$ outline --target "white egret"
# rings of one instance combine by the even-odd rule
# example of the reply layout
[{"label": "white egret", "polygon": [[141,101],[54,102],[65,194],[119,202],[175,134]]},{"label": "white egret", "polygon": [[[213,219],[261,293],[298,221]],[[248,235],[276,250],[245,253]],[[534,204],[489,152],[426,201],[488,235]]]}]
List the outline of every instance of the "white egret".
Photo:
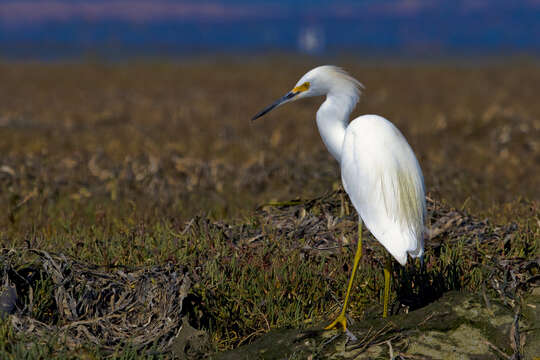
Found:
[{"label": "white egret", "polygon": [[[413,257],[421,257],[423,253],[423,238],[426,215],[425,192],[422,171],[412,149],[400,131],[389,121],[379,115],[362,115],[349,123],[349,117],[359,99],[362,84],[338,67],[326,65],[315,68],[304,75],[290,92],[254,116],[253,120],[290,101],[313,96],[326,96],[316,115],[316,122],[322,139],[328,150],[340,164],[342,181],[344,187],[359,215],[359,237],[351,275],[341,313],[326,329],[332,329],[339,325],[346,331],[346,311],[353,282],[362,252],[362,221],[374,236],[401,265],[405,265],[407,261],[407,253]],[[389,260],[384,270],[385,281],[383,317],[387,317],[390,279]]]}]

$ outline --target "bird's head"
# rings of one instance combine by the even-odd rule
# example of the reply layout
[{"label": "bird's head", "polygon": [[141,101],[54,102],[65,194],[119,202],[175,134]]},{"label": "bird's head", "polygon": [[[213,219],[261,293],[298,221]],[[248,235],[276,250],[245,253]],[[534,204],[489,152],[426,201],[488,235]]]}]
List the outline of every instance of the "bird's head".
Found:
[{"label": "bird's head", "polygon": [[252,120],[259,118],[278,107],[289,102],[303,98],[326,95],[332,92],[342,92],[354,97],[357,99],[360,94],[360,89],[364,89],[363,85],[340,68],[332,65],[323,65],[315,68],[306,73],[296,84],[293,89],[275,102],[264,109],[254,116]]}]

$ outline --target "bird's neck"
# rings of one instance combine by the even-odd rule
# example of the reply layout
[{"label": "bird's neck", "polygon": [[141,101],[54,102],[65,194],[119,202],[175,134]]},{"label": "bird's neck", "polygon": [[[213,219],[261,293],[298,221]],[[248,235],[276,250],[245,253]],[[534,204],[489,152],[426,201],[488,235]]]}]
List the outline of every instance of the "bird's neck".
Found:
[{"label": "bird's neck", "polygon": [[354,108],[358,100],[356,96],[351,96],[347,94],[340,94],[328,93],[326,99],[317,112],[316,120],[319,132],[326,147],[333,157],[339,162],[341,159],[342,147],[350,114]]}]

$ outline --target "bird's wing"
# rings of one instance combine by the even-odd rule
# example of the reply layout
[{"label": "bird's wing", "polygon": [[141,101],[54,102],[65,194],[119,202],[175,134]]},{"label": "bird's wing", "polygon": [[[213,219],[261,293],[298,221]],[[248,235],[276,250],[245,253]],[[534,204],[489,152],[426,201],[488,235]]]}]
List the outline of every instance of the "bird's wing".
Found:
[{"label": "bird's wing", "polygon": [[366,226],[377,239],[403,266],[406,262],[408,253],[415,257],[423,254],[423,235],[426,210],[423,177],[419,164],[412,150],[404,137],[394,125],[384,118],[374,115],[364,115],[351,122],[347,129],[342,149],[341,164],[342,180],[346,191]]}]

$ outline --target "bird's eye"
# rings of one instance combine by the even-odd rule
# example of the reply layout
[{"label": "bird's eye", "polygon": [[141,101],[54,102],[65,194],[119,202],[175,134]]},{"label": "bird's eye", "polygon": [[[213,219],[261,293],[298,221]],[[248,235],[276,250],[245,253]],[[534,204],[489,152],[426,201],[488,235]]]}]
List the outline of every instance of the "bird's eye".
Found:
[{"label": "bird's eye", "polygon": [[303,84],[296,87],[292,90],[292,92],[297,93],[303,92],[308,90],[310,86],[310,83],[308,82],[303,83]]}]

